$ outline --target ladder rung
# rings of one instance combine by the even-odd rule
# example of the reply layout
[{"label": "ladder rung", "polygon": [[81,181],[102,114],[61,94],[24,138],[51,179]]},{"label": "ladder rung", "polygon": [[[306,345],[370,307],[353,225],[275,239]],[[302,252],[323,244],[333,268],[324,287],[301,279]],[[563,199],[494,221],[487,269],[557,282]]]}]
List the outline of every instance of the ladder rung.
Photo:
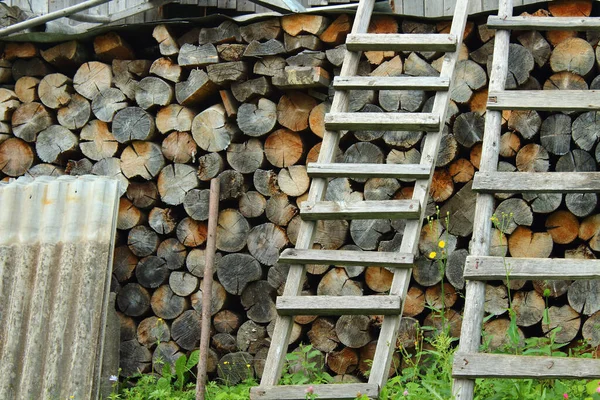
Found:
[{"label": "ladder rung", "polygon": [[494,280],[505,279],[508,271],[511,279],[534,280],[576,280],[600,279],[600,261],[596,260],[580,259],[558,259],[536,258],[509,258],[486,256],[468,256],[465,264],[464,273],[464,278],[471,280]]},{"label": "ladder rung", "polygon": [[396,77],[384,76],[373,76],[339,77],[334,78],[333,87],[338,90],[366,89],[387,90],[448,90],[449,86],[449,78],[433,77],[409,76],[400,76]]},{"label": "ladder rung", "polygon": [[419,201],[410,199],[412,200],[393,200],[371,201],[361,201],[348,203],[344,202],[326,201],[314,203],[302,202],[300,213],[303,220],[344,220],[367,219],[416,219],[420,218],[420,208]]},{"label": "ladder rung", "polygon": [[571,358],[566,357],[521,356],[498,354],[484,354],[480,353],[472,354],[457,353],[454,358],[453,369],[453,377],[458,378],[474,379],[479,378],[519,378],[550,379],[554,378],[569,379],[591,379],[600,378],[600,359]]},{"label": "ladder rung", "polygon": [[369,51],[373,50],[406,51],[439,51],[448,52],[456,50],[457,39],[454,35],[448,34],[370,34],[348,34],[346,41],[346,46],[349,51]]},{"label": "ladder rung", "polygon": [[411,254],[392,252],[358,251],[346,250],[322,250],[290,249],[292,248],[283,250],[278,262],[292,264],[307,264],[330,265],[359,266],[373,266],[386,267],[411,268],[415,257]]},{"label": "ladder rung", "polygon": [[260,386],[251,388],[250,395],[250,400],[306,400],[307,390],[311,386],[313,390],[313,394],[317,395],[319,400],[353,400],[357,398],[359,393],[367,396],[371,399],[377,399],[379,395],[379,390],[378,385],[374,384],[360,383],[355,383],[351,384],[328,384],[276,386],[270,386],[264,387]]},{"label": "ladder rung", "polygon": [[418,131],[438,131],[440,128],[440,120],[439,116],[431,113],[330,113],[325,115],[325,125],[327,129],[334,130],[395,130]]},{"label": "ladder rung", "polygon": [[312,177],[321,177],[325,178],[332,177],[363,178],[387,178],[410,179],[428,179],[431,172],[431,166],[416,164],[362,164],[340,163],[324,164],[326,163],[309,163],[307,167],[308,175]]},{"label": "ladder rung", "polygon": [[574,17],[533,17],[529,16],[523,17],[519,16],[503,18],[496,16],[489,16],[487,26],[490,29],[495,29],[510,30],[514,29],[523,30],[541,30],[545,31],[552,30],[566,30],[589,31],[595,31],[600,30],[600,19],[596,18]]},{"label": "ladder rung", "polygon": [[400,296],[377,295],[370,296],[281,296],[277,298],[276,306],[280,315],[311,315],[328,316],[351,315],[398,315],[401,310],[402,300]]},{"label": "ladder rung", "polygon": [[596,90],[517,90],[513,91],[495,91],[489,93],[487,107],[490,110],[529,110],[552,111],[585,111],[598,110],[600,107],[600,91]]},{"label": "ladder rung", "polygon": [[577,193],[600,192],[600,172],[477,172],[475,175],[472,190],[487,193],[519,193],[523,192],[540,193]]}]

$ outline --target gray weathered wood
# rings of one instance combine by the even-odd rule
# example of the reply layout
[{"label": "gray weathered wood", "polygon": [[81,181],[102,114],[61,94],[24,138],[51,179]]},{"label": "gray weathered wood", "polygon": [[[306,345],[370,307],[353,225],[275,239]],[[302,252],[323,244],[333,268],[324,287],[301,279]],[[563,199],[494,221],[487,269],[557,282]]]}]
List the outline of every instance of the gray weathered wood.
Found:
[{"label": "gray weathered wood", "polygon": [[322,163],[309,163],[307,169],[308,175],[312,177],[337,177],[360,178],[392,178],[427,179],[431,171],[431,166],[420,164],[361,164],[339,163],[330,164]]},{"label": "gray weathered wood", "polygon": [[412,267],[413,255],[409,254],[390,252],[370,252],[345,250],[314,250],[292,249],[285,249],[279,257],[279,263],[298,264],[312,264],[327,265],[336,264],[348,266],[360,266],[364,265],[385,267],[408,268]]},{"label": "gray weathered wood", "polygon": [[454,51],[457,47],[457,41],[456,36],[449,34],[408,34],[387,34],[383,35],[377,34],[348,34],[346,41],[346,46],[349,51],[373,51],[377,50],[404,51]]},{"label": "gray weathered wood", "polygon": [[329,400],[339,399],[344,400],[354,400],[358,392],[372,398],[378,398],[379,392],[378,386],[374,384],[356,383],[351,384],[343,384],[329,385],[325,384],[317,385],[270,386],[263,386],[251,388],[251,399],[262,400],[302,400],[306,398],[306,391],[309,387],[313,387],[313,393],[318,395],[318,399]]},{"label": "gray weathered wood", "polygon": [[306,314],[323,316],[338,315],[369,315],[373,314],[382,315],[397,314],[400,312],[402,300],[400,296],[389,296],[282,296],[277,298],[276,304],[277,310],[280,315],[302,315]]},{"label": "gray weathered wood", "polygon": [[457,353],[454,358],[453,371],[453,377],[470,379],[479,378],[519,378],[550,379],[554,378],[567,379],[592,379],[600,377],[600,360],[563,357],[520,356],[493,354],[477,354]]},{"label": "gray weathered wood", "polygon": [[368,76],[366,77],[335,77],[333,84],[334,88],[340,90],[363,89],[378,89],[401,90],[448,90],[449,86],[449,79],[437,77],[407,76],[396,77],[390,76]]},{"label": "gray weathered wood", "polygon": [[332,113],[325,115],[326,129],[339,130],[379,129],[392,130],[438,131],[440,127],[440,117],[432,113],[340,113]]},{"label": "gray weathered wood", "polygon": [[600,173],[596,172],[483,172],[477,172],[474,177],[473,190],[484,193],[517,193],[526,192],[549,193],[573,193],[600,192]]},{"label": "gray weathered wood", "polygon": [[487,106],[489,110],[529,110],[552,111],[590,111],[600,109],[600,91],[592,90],[555,90],[533,91],[520,91],[490,91]]},{"label": "gray weathered wood", "polygon": [[488,17],[487,27],[491,29],[516,30],[539,30],[543,31],[558,30],[598,31],[600,31],[600,21],[596,18],[566,17],[554,17],[550,18],[546,17],[516,16],[505,18],[501,18],[497,16]]},{"label": "gray weathered wood", "polygon": [[[480,346],[484,312],[483,307],[485,300],[485,283],[476,281],[467,281],[464,315],[458,350],[464,353],[474,353],[478,351]],[[473,237],[472,241],[471,254],[481,256],[489,254],[490,246],[491,225],[490,220],[495,202],[492,194],[478,194],[475,212]],[[485,129],[481,160],[479,170],[488,173],[496,170],[498,163],[498,145],[501,135],[502,115],[500,111],[487,110],[486,114]],[[494,59],[496,61],[491,71],[489,87],[490,91],[497,91],[504,90],[508,69],[508,63],[510,32],[506,31],[498,31],[495,37]],[[473,400],[475,379],[454,379],[452,393],[457,400]],[[505,18],[512,15],[512,0],[500,0],[498,16]],[[453,372],[457,369],[454,365]],[[457,356],[455,360],[460,360]]]},{"label": "gray weathered wood", "polygon": [[418,200],[393,200],[373,201],[367,201],[350,203],[330,201],[314,203],[312,204],[306,201],[301,204],[300,214],[303,220],[318,220],[341,219],[345,220],[366,219],[412,219],[420,217],[420,208]]},{"label": "gray weathered wood", "polygon": [[465,279],[478,280],[494,280],[505,279],[507,273],[507,269],[510,270],[510,279],[539,280],[563,279],[577,280],[600,279],[600,264],[597,260],[575,259],[550,259],[528,258],[510,258],[483,256],[468,256],[465,264],[464,275]]}]

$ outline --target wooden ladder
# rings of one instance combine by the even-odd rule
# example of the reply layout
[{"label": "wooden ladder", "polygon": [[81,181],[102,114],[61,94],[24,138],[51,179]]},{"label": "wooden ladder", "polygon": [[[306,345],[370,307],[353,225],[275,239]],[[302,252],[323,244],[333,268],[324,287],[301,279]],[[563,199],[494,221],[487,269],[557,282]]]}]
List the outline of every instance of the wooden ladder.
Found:
[{"label": "wooden ladder", "polygon": [[486,280],[500,280],[506,277],[506,263],[510,264],[510,277],[516,279],[597,279],[600,274],[600,260],[587,260],[532,258],[507,258],[489,256],[494,200],[494,193],[575,193],[600,192],[600,172],[552,172],[546,173],[498,172],[499,148],[503,110],[589,111],[600,109],[600,91],[522,91],[504,91],[508,69],[508,56],[510,33],[511,29],[526,30],[600,30],[600,18],[536,17],[512,17],[513,0],[500,0],[499,16],[489,16],[488,27],[496,30],[495,43],[480,167],[474,178],[473,189],[478,192],[477,196],[471,252],[465,263],[464,276],[467,281],[464,313],[460,340],[453,366],[453,392],[456,400],[472,400],[474,393],[474,379],[479,378],[540,378],[586,379],[600,378],[600,360],[557,357],[522,356],[478,353],[481,339],[481,333],[484,310]]},{"label": "wooden ladder", "polygon": [[[317,163],[308,164],[308,172],[312,179],[308,199],[301,206],[302,221],[295,248],[282,251],[279,262],[291,264],[283,295],[276,302],[278,315],[260,386],[251,389],[251,399],[305,399],[307,386],[277,386],[283,367],[293,322],[293,315],[385,315],[376,349],[368,383],[325,385],[311,385],[319,399],[354,399],[360,393],[377,399],[381,387],[385,384],[393,355],[403,307],[402,299],[407,293],[413,261],[415,256],[427,199],[448,108],[450,88],[466,23],[468,0],[458,0],[450,34],[367,34],[375,0],[360,0],[352,30],[347,39],[347,47],[340,75],[334,79],[335,93],[330,113],[325,116],[326,130]],[[361,130],[414,130],[427,132],[419,165],[333,163],[338,144],[345,130]],[[407,219],[399,252],[370,252],[339,250],[312,250],[317,220],[350,219]],[[394,268],[395,272],[389,296],[300,296],[306,264],[337,265],[364,265]],[[435,51],[446,52],[439,77],[356,77],[361,52],[367,50],[422,51]],[[351,203],[323,201],[329,177],[364,178],[399,178],[416,180],[412,200],[366,201]],[[385,89],[437,91],[432,113],[347,113],[350,89],[361,90]]]}]

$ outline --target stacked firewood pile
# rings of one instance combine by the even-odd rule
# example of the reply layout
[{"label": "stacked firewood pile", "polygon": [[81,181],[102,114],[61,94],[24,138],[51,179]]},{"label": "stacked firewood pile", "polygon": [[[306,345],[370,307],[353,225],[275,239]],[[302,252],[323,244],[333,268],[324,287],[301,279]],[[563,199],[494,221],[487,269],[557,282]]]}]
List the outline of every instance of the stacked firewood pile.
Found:
[{"label": "stacked firewood pile", "polygon": [[[153,361],[171,362],[198,346],[208,203],[208,180],[221,178],[221,208],[218,225],[216,281],[212,295],[211,371],[233,383],[249,371],[260,378],[276,314],[274,297],[283,290],[288,266],[276,263],[280,250],[295,243],[300,219],[298,208],[310,187],[305,164],[316,161],[332,94],[330,83],[340,69],[352,17],[344,14],[331,16],[297,15],[263,20],[241,26],[227,19],[218,25],[182,31],[161,24],[153,29],[155,47],[143,50],[144,60],[136,57],[141,51],[115,32],[97,36],[92,43],[68,42],[45,47],[24,43],[6,43],[0,67],[0,179],[26,175],[93,174],[113,176],[122,182],[113,285],[122,326],[121,366],[124,374],[152,371]],[[468,23],[444,136],[427,212],[435,219],[423,227],[414,277],[405,306],[399,344],[410,350],[415,347],[416,326],[439,326],[442,306],[454,336],[460,335],[462,270],[472,229],[475,199],[470,183],[479,163],[494,34],[482,23]],[[497,216],[506,239],[497,234],[492,252],[521,257],[593,258],[600,249],[600,222],[596,194],[498,196]],[[596,171],[599,159],[600,113],[557,113],[506,111],[499,169],[527,171]],[[595,79],[600,57],[597,34],[515,32],[510,51],[508,88],[583,89],[600,87],[600,79]],[[558,326],[557,341],[565,343],[585,338],[600,346],[600,282],[521,282],[509,281],[519,325],[526,336],[547,335]],[[382,317],[327,317],[301,316],[296,318],[291,344],[309,343],[326,354],[328,370],[349,380],[365,377]],[[339,162],[418,163],[423,133],[358,131],[346,134],[340,145]],[[403,225],[396,220],[328,221],[319,224],[315,242],[318,249],[389,250],[399,249]],[[305,294],[353,295],[385,293],[391,286],[392,273],[377,267],[309,266]],[[437,52],[366,52],[359,69],[362,76],[437,75],[443,59]],[[411,198],[413,183],[391,179],[351,180],[339,177],[330,182],[326,199],[345,201]],[[434,93],[419,91],[353,91],[349,107],[351,111],[417,112],[431,110]],[[500,282],[488,286],[486,311],[494,316],[484,328],[491,346],[499,346],[507,335],[507,286]],[[448,32],[449,22],[430,23],[379,16],[371,23],[370,32]],[[573,8],[558,3],[542,16],[572,14]],[[550,323],[541,323],[548,298]],[[439,257],[448,258],[444,274],[440,273]]]}]

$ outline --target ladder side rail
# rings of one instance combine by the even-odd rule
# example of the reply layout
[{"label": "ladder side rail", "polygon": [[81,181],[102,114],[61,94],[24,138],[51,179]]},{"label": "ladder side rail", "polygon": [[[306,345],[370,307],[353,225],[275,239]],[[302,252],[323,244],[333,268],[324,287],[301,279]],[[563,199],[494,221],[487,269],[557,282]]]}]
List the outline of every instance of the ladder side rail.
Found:
[{"label": "ladder side rail", "polygon": [[[465,306],[460,340],[457,353],[474,353],[478,351],[480,344],[484,310],[485,294],[485,282],[477,281],[466,281],[466,287]],[[471,245],[471,255],[480,256],[485,256],[489,254],[491,230],[491,219],[494,207],[494,194],[477,193],[474,223],[474,228]],[[484,172],[496,172],[499,156],[502,111],[487,111],[480,169]],[[510,30],[496,31],[492,68],[490,79],[489,90],[494,91],[504,90],[508,69],[508,53],[510,38]],[[474,387],[475,381],[471,379],[453,379],[453,393],[456,400],[472,400],[474,395]],[[499,0],[499,18],[512,16],[513,0]]]},{"label": "ladder side rail", "polygon": [[[430,175],[428,179],[416,180],[412,199],[418,200],[421,205],[420,219],[407,221],[400,249],[401,253],[416,254],[423,220],[425,215],[426,203],[433,174],[447,113],[449,102],[450,90],[436,93],[432,113],[440,115],[440,128],[438,132],[427,133],[421,159],[421,164],[431,165]],[[404,306],[404,301],[399,314],[386,316],[383,321],[368,382],[378,384],[381,389],[384,385],[387,379],[390,366]],[[445,54],[440,74],[440,78],[449,80],[452,88],[452,79],[458,59],[464,31],[468,16],[468,8],[469,0],[459,0],[456,5],[451,27],[451,32],[457,39],[457,51]],[[395,271],[389,295],[405,295],[408,291],[412,269]]]},{"label": "ladder side rail", "polygon": [[[281,316],[277,315],[275,326],[260,386],[273,386],[277,385],[282,373],[286,353],[293,323],[293,316]],[[301,294],[303,279],[306,273],[304,265],[290,265],[289,271],[284,290],[283,296],[297,296]],[[321,149],[317,163],[332,163],[342,132],[326,130],[324,135]],[[353,26],[352,33],[363,33],[367,31],[374,5],[375,0],[361,0],[357,10]],[[296,245],[296,249],[311,249],[314,241],[316,222],[312,221],[302,221],[300,227]],[[346,50],[340,76],[352,76],[356,75],[362,52],[351,52]],[[313,178],[307,201],[314,203],[323,199],[327,188],[327,178]],[[336,91],[334,97],[331,109],[332,113],[348,111],[349,95],[347,91]]]}]

